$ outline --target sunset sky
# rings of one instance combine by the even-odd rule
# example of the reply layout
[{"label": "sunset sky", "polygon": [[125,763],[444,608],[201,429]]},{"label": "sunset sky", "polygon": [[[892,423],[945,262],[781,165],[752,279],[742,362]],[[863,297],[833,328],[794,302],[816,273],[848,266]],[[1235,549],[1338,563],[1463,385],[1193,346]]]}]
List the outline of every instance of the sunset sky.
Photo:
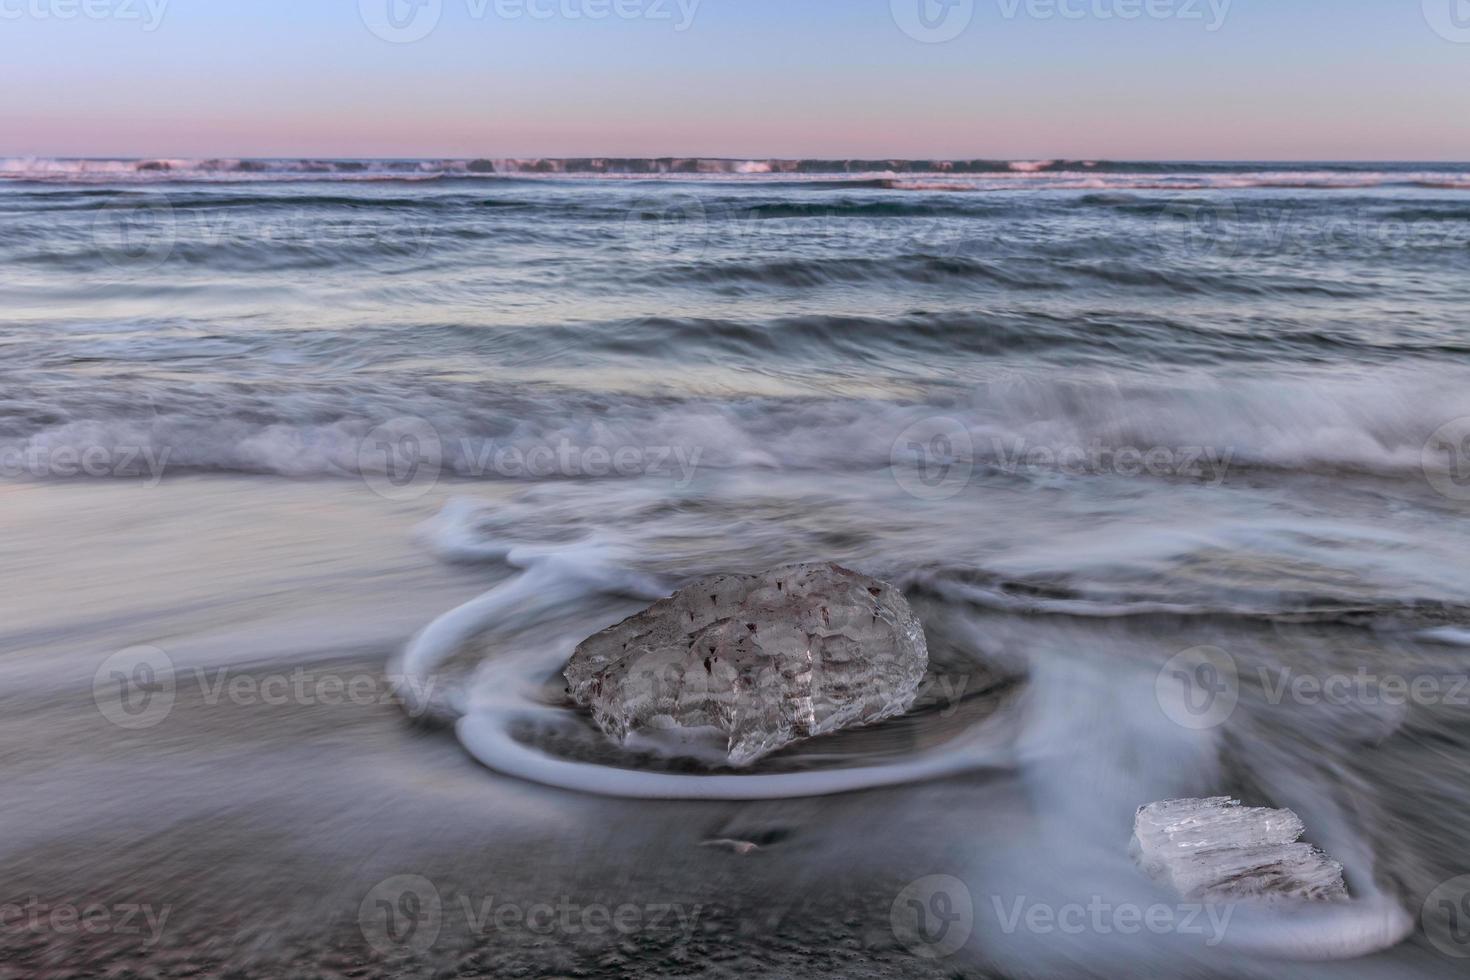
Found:
[{"label": "sunset sky", "polygon": [[[920,0],[698,0],[618,0],[109,0],[107,0],[0,0],[0,156],[508,156],[635,155],[1197,159],[1470,159],[1470,20],[1470,4],[1448,0],[1059,0],[1074,17],[1041,0],[929,0],[930,23],[948,30],[970,19],[952,40],[926,44],[899,26]],[[395,44],[373,32],[391,1],[418,40]],[[1154,4],[1155,15],[1120,16]]]}]

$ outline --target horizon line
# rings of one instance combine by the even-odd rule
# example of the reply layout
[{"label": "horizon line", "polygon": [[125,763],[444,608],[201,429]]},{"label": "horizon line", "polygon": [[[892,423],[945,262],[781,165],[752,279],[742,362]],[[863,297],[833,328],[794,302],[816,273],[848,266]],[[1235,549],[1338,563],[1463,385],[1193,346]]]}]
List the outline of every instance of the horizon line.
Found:
[{"label": "horizon line", "polygon": [[1084,155],[1022,155],[1012,156],[908,154],[904,155],[721,155],[678,153],[637,154],[615,153],[465,155],[461,154],[385,155],[352,155],[300,153],[260,155],[221,153],[191,154],[56,154],[0,151],[0,159],[107,161],[228,160],[255,161],[299,160],[400,161],[404,162],[434,160],[455,161],[537,160],[554,161],[579,160],[703,160],[726,162],[780,162],[847,161],[1047,163],[1070,162],[1097,163],[1260,164],[1457,164],[1470,166],[1470,159],[1458,159],[1362,157],[1356,158],[1302,157],[1260,158],[1256,157],[1224,158],[1090,156]]}]

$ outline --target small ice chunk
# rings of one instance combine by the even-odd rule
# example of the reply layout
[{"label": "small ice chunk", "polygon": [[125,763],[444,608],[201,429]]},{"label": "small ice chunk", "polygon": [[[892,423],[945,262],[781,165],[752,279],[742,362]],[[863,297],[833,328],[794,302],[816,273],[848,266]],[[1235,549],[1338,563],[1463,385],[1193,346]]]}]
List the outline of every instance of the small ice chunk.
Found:
[{"label": "small ice chunk", "polygon": [[1164,801],[1141,807],[1136,814],[1134,838],[1129,849],[1149,877],[1168,884],[1184,898],[1215,901],[1248,899],[1261,900],[1336,901],[1348,898],[1340,866],[1313,845],[1298,842],[1306,828],[1292,810],[1244,806],[1229,797]]},{"label": "small ice chunk", "polygon": [[701,842],[701,847],[709,847],[722,849],[738,855],[745,856],[752,854],[760,849],[759,845],[753,842],[728,838],[707,839]]},{"label": "small ice chunk", "polygon": [[873,723],[904,712],[912,706],[929,661],[922,627],[901,592],[891,585],[827,562],[779,567],[760,575],[718,575],[700,580],[578,645],[564,672],[572,698],[592,711],[594,721],[610,737],[633,748],[666,733],[715,732],[719,751],[730,765],[744,766],[799,739]]}]

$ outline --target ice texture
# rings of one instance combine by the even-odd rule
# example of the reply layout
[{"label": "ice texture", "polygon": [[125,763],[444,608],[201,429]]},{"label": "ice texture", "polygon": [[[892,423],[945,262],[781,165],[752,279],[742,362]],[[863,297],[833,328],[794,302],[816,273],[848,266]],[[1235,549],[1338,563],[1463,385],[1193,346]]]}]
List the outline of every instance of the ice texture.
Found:
[{"label": "ice texture", "polygon": [[1315,847],[1298,841],[1306,830],[1301,820],[1291,810],[1244,806],[1229,797],[1163,801],[1139,808],[1131,848],[1136,860],[1151,877],[1170,885],[1184,898],[1217,901],[1249,899],[1323,901],[1347,899],[1341,866]]},{"label": "ice texture", "polygon": [[742,767],[795,741],[896,716],[910,709],[929,662],[923,628],[900,591],[891,585],[830,563],[787,565],[759,575],[721,574],[698,580],[621,623],[591,637],[577,647],[564,671],[572,698],[590,709],[596,724],[620,744],[635,736],[699,732],[714,740],[725,762]]}]

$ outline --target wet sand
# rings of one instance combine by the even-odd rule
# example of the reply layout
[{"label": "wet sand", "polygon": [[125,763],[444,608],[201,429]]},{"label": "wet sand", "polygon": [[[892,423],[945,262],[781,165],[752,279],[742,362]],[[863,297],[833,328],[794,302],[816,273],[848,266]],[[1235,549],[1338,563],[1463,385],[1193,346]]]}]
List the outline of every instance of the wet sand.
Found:
[{"label": "wet sand", "polygon": [[[492,774],[470,760],[447,731],[410,725],[379,680],[386,657],[424,617],[483,588],[482,571],[443,569],[412,543],[412,526],[437,504],[388,505],[347,484],[286,484],[262,494],[246,481],[202,479],[145,488],[97,484],[6,488],[12,550],[53,548],[47,576],[7,579],[6,684],[0,721],[2,903],[19,906],[0,931],[0,977],[752,976],[939,977],[965,975],[954,963],[917,958],[894,937],[888,913],[913,861],[903,828],[918,813],[928,814],[926,833],[963,835],[949,798],[966,780],[907,791],[775,804],[639,804],[546,790]],[[134,730],[114,725],[119,687],[95,697],[91,674],[114,648],[155,643],[177,663],[176,681],[167,713]],[[405,874],[428,880],[439,897],[440,914],[402,944],[387,938],[374,887]],[[335,645],[310,623],[352,623],[362,638]],[[763,847],[746,855],[702,843],[713,837],[757,841]],[[246,509],[251,532],[222,539]],[[881,850],[852,846],[871,836],[887,842]],[[390,906],[404,891],[390,883]]]},{"label": "wet sand", "polygon": [[[1167,624],[1052,624],[1054,635],[987,620],[988,640],[999,648],[1044,641],[1047,651],[1092,650],[1036,684],[1062,698],[1063,731],[1040,781],[1007,770],[840,797],[765,803],[649,803],[597,798],[535,786],[485,770],[444,730],[409,723],[383,680],[384,663],[418,627],[494,584],[497,570],[438,563],[414,533],[457,489],[448,485],[413,503],[385,502],[357,483],[213,477],[170,480],[154,488],[119,482],[0,486],[0,602],[0,977],[451,977],[456,976],[985,977],[975,963],[1001,962],[1005,976],[1112,976],[1141,961],[1177,977],[1457,977],[1459,964],[1418,937],[1380,955],[1332,964],[1257,962],[1185,938],[1151,947],[1132,935],[1007,932],[999,907],[1132,888],[1125,817],[1154,780],[1172,788],[1182,775],[1147,760],[1166,759],[1108,720],[1135,707],[1110,680],[1146,645],[1170,643]],[[1392,832],[1377,842],[1411,908],[1461,864],[1449,841],[1463,839],[1464,808],[1433,793],[1454,772],[1460,717],[1420,718],[1387,742],[1354,750],[1383,799],[1353,802],[1365,815],[1379,805]],[[974,931],[960,954],[927,960],[896,937],[891,914],[909,884],[928,875],[957,875],[972,891]],[[109,657],[140,646],[166,652],[174,685],[126,712]],[[1088,827],[1096,839],[1062,854],[1042,815]],[[1284,651],[1291,631],[1256,629],[1265,648]],[[479,484],[473,493],[487,499],[523,488]],[[1243,653],[1253,635],[1236,622],[1232,636]],[[711,840],[757,843],[749,854]],[[1199,792],[1245,790],[1210,781]]]},{"label": "wet sand", "polygon": [[[513,784],[479,768],[443,733],[408,727],[394,706],[209,706],[198,696],[179,697],[168,720],[144,734],[119,734],[81,693],[11,706],[0,726],[7,796],[6,886],[9,901],[38,899],[45,906],[109,905],[117,932],[7,931],[0,939],[5,976],[135,975],[140,976],[511,976],[628,974],[684,976],[952,976],[902,950],[887,924],[888,906],[901,882],[841,870],[837,844],[871,813],[858,798],[839,806],[783,805],[642,805],[600,801]],[[384,954],[374,949],[359,923],[359,908],[377,883],[405,873],[429,879],[444,900],[440,934],[428,950]],[[475,925],[487,902],[528,910],[537,905],[574,906],[568,918]],[[639,908],[627,935],[581,916],[591,906]],[[776,842],[743,856],[700,842],[726,836]],[[378,659],[315,663],[322,674],[371,672]],[[143,913],[123,923],[128,905],[168,912],[158,933]]]}]

